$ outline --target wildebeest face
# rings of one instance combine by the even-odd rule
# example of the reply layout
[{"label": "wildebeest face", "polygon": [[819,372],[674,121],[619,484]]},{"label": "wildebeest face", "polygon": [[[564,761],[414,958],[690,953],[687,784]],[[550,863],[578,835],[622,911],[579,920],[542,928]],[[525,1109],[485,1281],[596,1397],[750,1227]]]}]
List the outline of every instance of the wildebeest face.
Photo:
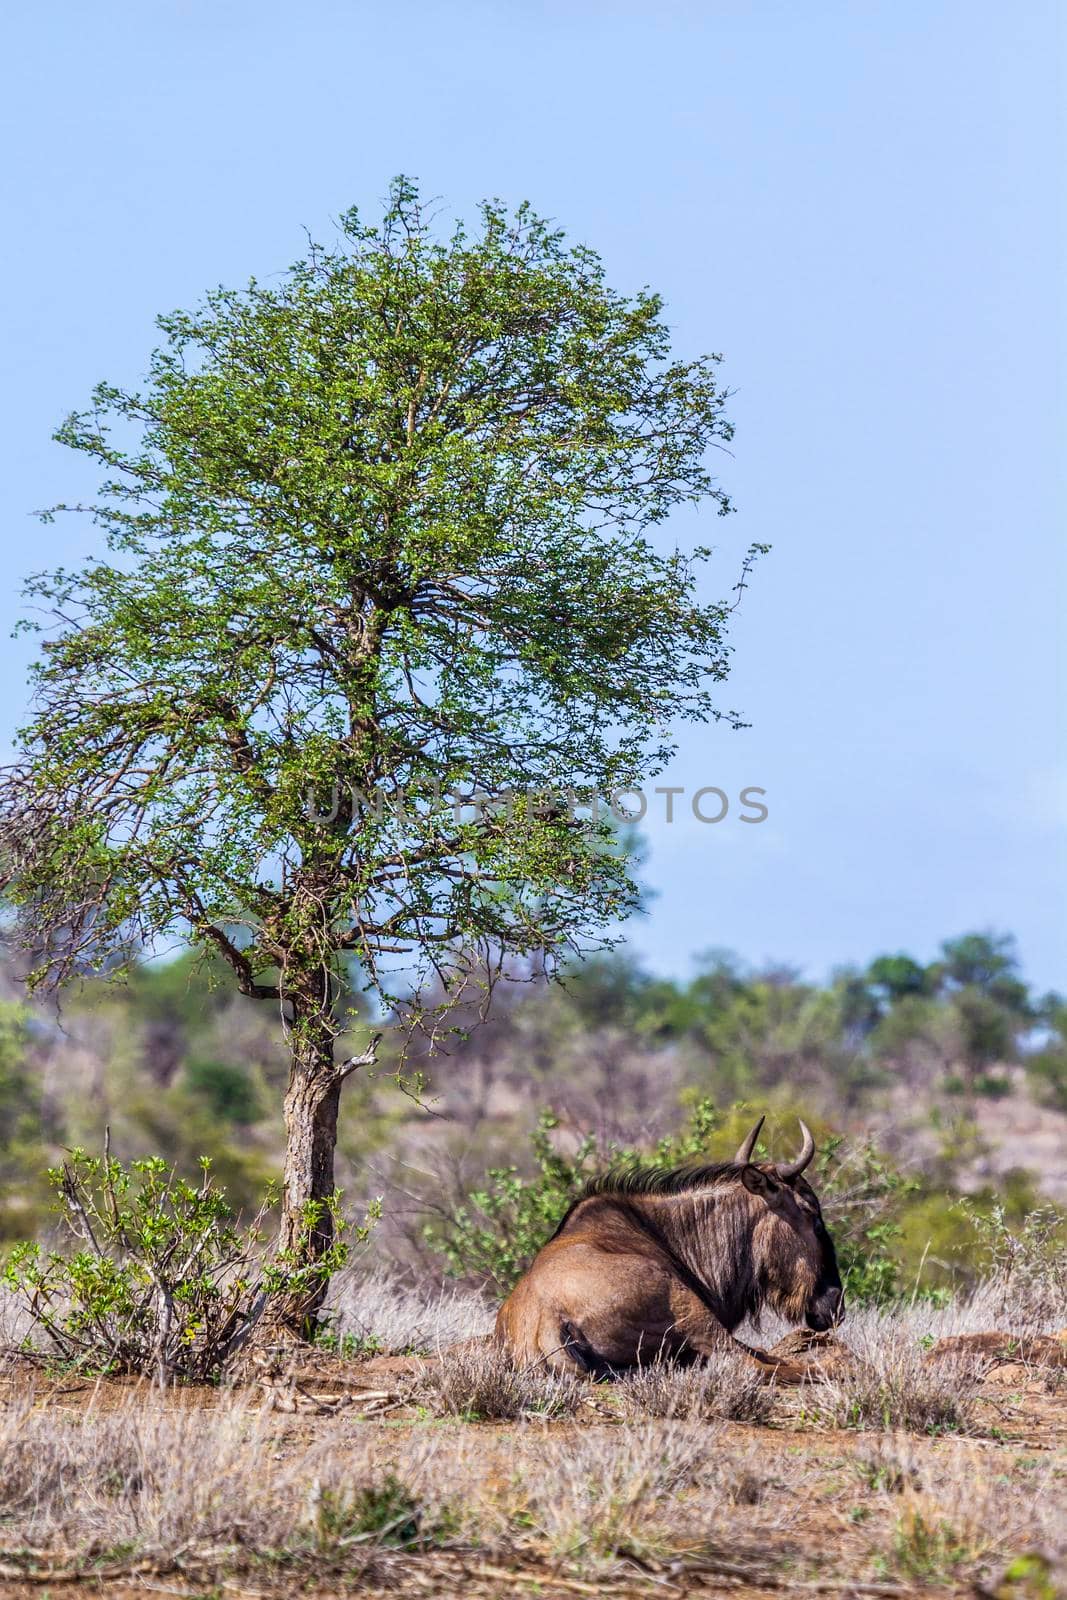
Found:
[{"label": "wildebeest face", "polygon": [[819,1200],[811,1187],[804,1178],[799,1176],[790,1184],[800,1211],[813,1231],[819,1258],[819,1266],[816,1290],[805,1314],[807,1325],[815,1331],[824,1331],[845,1318],[844,1293],[833,1242],[823,1218]]},{"label": "wildebeest face", "polygon": [[741,1181],[755,1203],[763,1208],[754,1220],[752,1238],[753,1262],[760,1290],[767,1303],[794,1323],[805,1321],[814,1331],[825,1331],[844,1317],[844,1296],[833,1245],[824,1224],[818,1198],[802,1175],[817,1152],[813,1135],[802,1119],[803,1146],[794,1162],[754,1164],[752,1158],[764,1120],[761,1116],[740,1146],[734,1159],[741,1169]]},{"label": "wildebeest face", "polygon": [[784,1177],[774,1164],[746,1165],[741,1174],[742,1182],[756,1204],[763,1203],[753,1231],[753,1252],[757,1273],[768,1304],[793,1323],[804,1322],[814,1331],[825,1331],[844,1318],[844,1296],[833,1243],[823,1221],[820,1204],[812,1188],[802,1176]]}]

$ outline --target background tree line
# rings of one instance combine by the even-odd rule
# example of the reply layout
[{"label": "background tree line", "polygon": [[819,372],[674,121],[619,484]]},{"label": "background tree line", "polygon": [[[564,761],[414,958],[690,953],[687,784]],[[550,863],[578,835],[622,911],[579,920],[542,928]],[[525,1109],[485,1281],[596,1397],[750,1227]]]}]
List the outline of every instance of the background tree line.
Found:
[{"label": "background tree line", "polygon": [[[952,1191],[964,1188],[1021,1216],[1055,1177],[1039,1160],[993,1182],[983,1172],[982,1106],[1004,1097],[1031,1102],[1048,1119],[1067,1112],[1067,1005],[1060,995],[1035,995],[1021,976],[1013,941],[1004,935],[971,933],[946,941],[932,964],[894,953],[814,984],[785,966],[751,969],[726,951],[707,952],[686,980],[653,976],[625,950],[589,957],[551,985],[535,968],[514,967],[482,1021],[476,997],[458,1010],[446,1055],[417,1038],[407,1064],[426,1079],[419,1100],[389,1077],[404,1030],[385,1023],[380,1069],[352,1079],[340,1122],[339,1173],[353,1215],[380,1193],[386,1201],[374,1248],[432,1273],[447,1266],[439,1247],[449,1222],[493,1172],[535,1173],[544,1159],[537,1129],[550,1116],[553,1143],[573,1165],[585,1136],[599,1147],[650,1147],[687,1125],[698,1106],[713,1105],[727,1137],[732,1105],[747,1102],[820,1121],[823,1134],[868,1139],[907,1186],[892,1193],[903,1270],[927,1253],[925,1273],[933,1283],[951,1276],[969,1231],[952,1207]],[[289,1067],[284,1046],[265,1007],[234,993],[208,959],[190,952],[136,966],[124,985],[92,979],[55,1004],[27,1004],[9,966],[0,1011],[0,1237],[11,1239],[49,1228],[44,1167],[73,1145],[99,1149],[105,1125],[123,1158],[157,1153],[191,1176],[204,1155],[235,1206],[251,1213],[283,1160],[282,1133],[274,1110]],[[355,1048],[370,1026],[359,971],[350,970],[347,1003]]]}]

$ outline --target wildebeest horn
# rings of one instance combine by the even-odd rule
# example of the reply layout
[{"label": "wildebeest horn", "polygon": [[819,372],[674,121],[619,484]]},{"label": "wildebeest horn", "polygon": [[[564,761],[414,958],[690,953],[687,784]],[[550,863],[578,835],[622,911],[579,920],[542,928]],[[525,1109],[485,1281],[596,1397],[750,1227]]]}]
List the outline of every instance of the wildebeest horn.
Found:
[{"label": "wildebeest horn", "polygon": [[816,1149],[815,1142],[810,1130],[801,1118],[799,1124],[803,1134],[804,1140],[800,1155],[794,1162],[786,1164],[778,1164],[777,1171],[780,1177],[784,1179],[792,1179],[799,1175],[809,1165],[815,1154]]},{"label": "wildebeest horn", "polygon": [[739,1147],[734,1158],[735,1163],[746,1164],[750,1162],[758,1137],[766,1117],[761,1116],[745,1139]]}]

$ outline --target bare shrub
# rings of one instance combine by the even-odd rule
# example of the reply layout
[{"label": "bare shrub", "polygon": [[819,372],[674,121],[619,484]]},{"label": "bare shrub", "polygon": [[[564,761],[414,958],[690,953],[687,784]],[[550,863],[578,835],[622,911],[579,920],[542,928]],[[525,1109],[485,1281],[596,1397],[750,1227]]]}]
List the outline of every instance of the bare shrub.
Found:
[{"label": "bare shrub", "polygon": [[892,1330],[862,1351],[854,1367],[804,1389],[801,1403],[803,1413],[822,1423],[841,1428],[865,1430],[902,1430],[925,1434],[979,1431],[975,1401],[981,1374],[973,1362],[928,1363],[923,1349],[899,1330]]},{"label": "bare shrub", "polygon": [[682,1367],[666,1362],[655,1362],[626,1377],[617,1385],[621,1414],[628,1420],[655,1418],[689,1421],[717,1419],[762,1424],[768,1420],[774,1407],[774,1388],[742,1358],[729,1351],[724,1351],[700,1365]]},{"label": "bare shrub", "polygon": [[516,1420],[528,1417],[554,1418],[573,1415],[589,1396],[589,1384],[574,1375],[553,1372],[539,1363],[519,1368],[505,1351],[492,1344],[471,1344],[443,1354],[439,1361],[427,1365],[411,1396],[438,1415],[458,1417],[467,1420]]}]

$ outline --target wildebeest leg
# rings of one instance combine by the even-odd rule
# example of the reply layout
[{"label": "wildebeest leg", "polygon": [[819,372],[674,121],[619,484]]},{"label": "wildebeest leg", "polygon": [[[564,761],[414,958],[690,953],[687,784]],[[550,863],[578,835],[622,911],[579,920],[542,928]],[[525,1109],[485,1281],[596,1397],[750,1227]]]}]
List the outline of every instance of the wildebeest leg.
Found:
[{"label": "wildebeest leg", "polygon": [[563,1352],[587,1375],[598,1381],[618,1377],[618,1370],[598,1353],[575,1325],[566,1318],[560,1321],[560,1346]]},{"label": "wildebeest leg", "polygon": [[806,1376],[804,1369],[793,1363],[774,1359],[764,1352],[753,1350],[736,1340],[693,1291],[683,1284],[672,1285],[670,1300],[674,1320],[671,1343],[679,1346],[677,1353],[683,1355],[690,1353],[699,1358],[710,1358],[729,1350],[758,1370],[763,1377],[787,1384],[800,1384]]},{"label": "wildebeest leg", "polygon": [[670,1286],[669,1301],[672,1323],[668,1343],[673,1355],[707,1357],[732,1347],[735,1343],[729,1333],[693,1290],[675,1279]]}]

